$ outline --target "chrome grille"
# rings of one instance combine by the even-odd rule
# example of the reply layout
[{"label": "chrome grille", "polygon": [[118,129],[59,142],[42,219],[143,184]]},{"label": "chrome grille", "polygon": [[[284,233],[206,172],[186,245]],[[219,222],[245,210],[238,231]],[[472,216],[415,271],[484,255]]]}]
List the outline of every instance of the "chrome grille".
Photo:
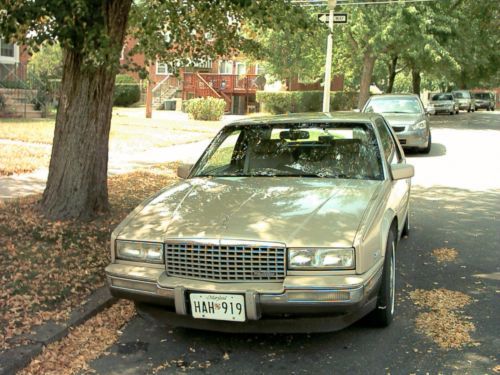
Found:
[{"label": "chrome grille", "polygon": [[285,248],[281,247],[243,244],[244,245],[226,245],[191,243],[165,243],[166,266],[167,274],[172,276],[203,280],[228,281],[282,281],[285,276]]}]

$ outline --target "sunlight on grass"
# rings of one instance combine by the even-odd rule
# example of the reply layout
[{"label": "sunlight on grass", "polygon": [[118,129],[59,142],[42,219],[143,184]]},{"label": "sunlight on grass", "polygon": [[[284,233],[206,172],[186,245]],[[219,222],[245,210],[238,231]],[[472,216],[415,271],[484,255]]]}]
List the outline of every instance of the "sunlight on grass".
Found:
[{"label": "sunlight on grass", "polygon": [[[148,120],[139,117],[125,116],[116,113],[112,121],[110,136],[110,150],[122,152],[148,150],[155,147],[164,147],[173,145],[193,142],[212,138],[221,126],[220,122],[199,122],[188,120]],[[51,144],[53,139],[55,119],[5,119],[0,124],[0,139],[4,139],[34,143]]]},{"label": "sunlight on grass", "polygon": [[7,176],[15,174],[28,173],[40,168],[48,167],[50,156],[50,149],[46,147],[35,147],[12,144],[0,144],[0,176]]}]

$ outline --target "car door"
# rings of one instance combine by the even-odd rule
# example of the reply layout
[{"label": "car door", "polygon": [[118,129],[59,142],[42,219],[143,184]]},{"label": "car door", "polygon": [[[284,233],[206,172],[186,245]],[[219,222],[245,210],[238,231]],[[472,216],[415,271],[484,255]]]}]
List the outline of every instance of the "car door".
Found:
[{"label": "car door", "polygon": [[[380,136],[385,157],[388,165],[406,163],[403,151],[391,128],[384,119],[380,118],[375,121],[378,132]],[[404,179],[402,180],[395,180],[391,181],[391,191],[389,199],[389,206],[396,212],[398,219],[399,232],[404,224],[409,205],[409,202],[411,179]]]}]

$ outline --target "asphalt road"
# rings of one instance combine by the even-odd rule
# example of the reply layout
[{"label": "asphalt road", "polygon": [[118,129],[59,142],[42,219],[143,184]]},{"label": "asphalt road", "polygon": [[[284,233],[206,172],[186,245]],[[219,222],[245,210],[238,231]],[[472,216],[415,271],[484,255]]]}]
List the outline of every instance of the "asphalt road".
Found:
[{"label": "asphalt road", "polygon": [[[500,277],[499,263],[500,243],[500,113],[478,112],[469,114],[462,112],[457,116],[432,116],[433,146],[430,155],[407,154],[409,160],[416,168],[411,206],[412,229],[409,238],[401,240],[397,254],[397,300],[396,315],[392,325],[384,329],[375,329],[363,320],[337,333],[305,335],[231,335],[183,329],[161,328],[136,316],[124,329],[119,342],[100,358],[91,363],[91,368],[100,374],[135,374],[195,372],[252,374],[256,373],[277,374],[306,373],[327,374],[435,374],[440,373],[473,374],[494,373],[494,368],[499,365],[500,331],[499,309]],[[476,328],[471,337],[476,344],[460,349],[444,350],[416,330],[415,320],[420,311],[408,296],[410,292],[418,288],[428,290],[440,288],[463,292],[474,298],[474,302],[464,308],[461,314],[470,317]],[[455,248],[459,255],[454,262],[438,263],[431,255],[432,250],[439,247]]]}]

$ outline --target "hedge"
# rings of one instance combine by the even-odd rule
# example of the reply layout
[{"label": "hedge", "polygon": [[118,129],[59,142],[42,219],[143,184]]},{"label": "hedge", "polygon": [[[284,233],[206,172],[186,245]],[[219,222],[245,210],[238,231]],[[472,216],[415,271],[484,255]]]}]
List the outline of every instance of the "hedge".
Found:
[{"label": "hedge", "polygon": [[127,75],[120,74],[116,76],[114,93],[113,98],[113,105],[127,107],[139,101],[140,99],[140,88],[138,83],[131,77]]},{"label": "hedge", "polygon": [[[262,110],[275,114],[291,113],[310,112],[318,112],[322,110],[323,95],[323,91],[298,91],[276,92],[270,92],[258,91],[256,95],[256,100],[265,108]],[[331,111],[344,110],[350,110],[356,107],[357,93],[331,92]]]},{"label": "hedge", "polygon": [[210,97],[202,98],[191,99],[183,102],[183,111],[188,113],[189,117],[196,120],[213,121],[217,121],[221,119],[225,111],[226,103],[223,99],[219,99]]}]

